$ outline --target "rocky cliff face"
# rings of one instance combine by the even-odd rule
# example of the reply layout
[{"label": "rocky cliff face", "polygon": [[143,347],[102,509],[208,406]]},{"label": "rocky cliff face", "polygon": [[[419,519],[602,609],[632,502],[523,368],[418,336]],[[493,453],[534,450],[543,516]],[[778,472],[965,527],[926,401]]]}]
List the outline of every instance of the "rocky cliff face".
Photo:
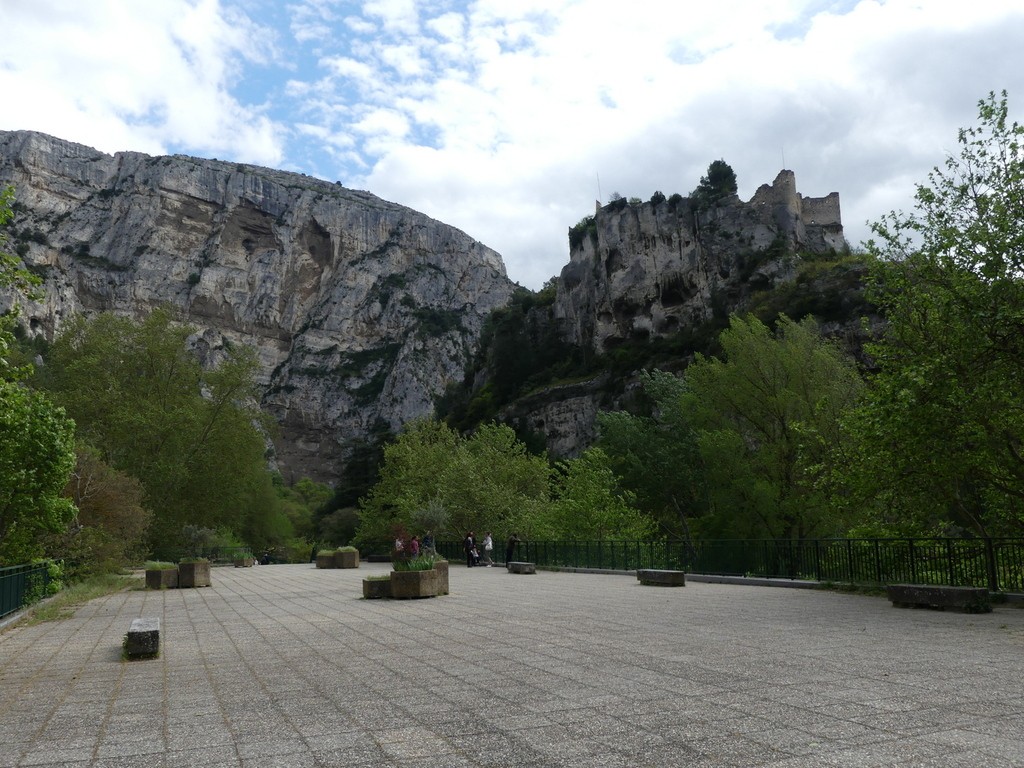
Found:
[{"label": "rocky cliff face", "polygon": [[32,132],[0,132],[0,185],[14,184],[17,203],[12,242],[28,267],[45,278],[43,301],[25,305],[22,318],[31,333],[52,338],[72,314],[106,311],[141,317],[158,305],[171,305],[196,329],[195,346],[209,363],[229,344],[254,345],[261,362],[262,407],[281,424],[275,454],[284,476],[333,480],[348,446],[385,422],[393,430],[408,420],[432,413],[434,399],[450,383],[461,379],[487,313],[507,302],[513,289],[499,255],[460,231],[376,196],[297,174],[182,156],[152,157],[136,153],[103,154],[89,148]]},{"label": "rocky cliff face", "polygon": [[782,170],[772,185],[763,184],[746,204],[734,195],[703,211],[693,211],[687,198],[630,205],[623,199],[603,207],[571,231],[570,263],[561,271],[554,311],[568,339],[601,353],[626,341],[662,336],[704,323],[715,314],[736,310],[750,293],[793,278],[796,253],[820,253],[845,249],[838,193],[822,198],[803,198],[797,191],[793,172]]},{"label": "rocky cliff face", "polygon": [[[756,311],[771,321],[780,311],[798,319],[810,313],[818,317],[826,334],[840,338],[855,353],[864,341],[858,317],[864,313],[862,268],[840,266],[810,278],[801,275],[802,257],[845,251],[838,193],[811,199],[797,194],[794,173],[783,170],[771,185],[762,185],[748,203],[732,195],[703,210],[694,210],[689,199],[675,196],[666,200],[632,204],[623,199],[601,207],[570,231],[570,261],[561,272],[550,317],[564,339],[594,355],[625,353],[641,367],[653,364],[644,355],[645,342],[700,328],[712,320],[714,328],[724,326],[730,313]],[[551,455],[573,457],[595,440],[597,412],[623,408],[634,379],[628,370],[617,379],[600,370],[585,380],[534,390],[502,406],[498,416],[524,430],[543,435]],[[656,361],[653,365],[681,370],[690,352],[681,350],[682,358]]]}]

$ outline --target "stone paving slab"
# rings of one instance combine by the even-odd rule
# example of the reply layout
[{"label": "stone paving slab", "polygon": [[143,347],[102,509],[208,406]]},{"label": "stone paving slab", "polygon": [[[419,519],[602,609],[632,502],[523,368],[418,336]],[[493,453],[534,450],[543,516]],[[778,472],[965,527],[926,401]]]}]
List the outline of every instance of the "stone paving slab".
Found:
[{"label": "stone paving slab", "polygon": [[[1024,609],[1004,605],[982,615],[894,609],[883,597],[695,582],[674,591],[642,587],[633,576],[540,572],[533,579],[518,579],[500,568],[451,567],[451,596],[412,601],[362,600],[361,578],[390,566],[364,563],[359,570],[318,570],[308,564],[214,569],[210,589],[126,592],[92,601],[64,621],[9,626],[0,633],[0,766],[78,766],[93,768],[351,766],[629,768],[673,766],[937,766],[1024,766]],[[121,642],[133,618],[159,617],[162,633],[159,659],[122,661]]]}]

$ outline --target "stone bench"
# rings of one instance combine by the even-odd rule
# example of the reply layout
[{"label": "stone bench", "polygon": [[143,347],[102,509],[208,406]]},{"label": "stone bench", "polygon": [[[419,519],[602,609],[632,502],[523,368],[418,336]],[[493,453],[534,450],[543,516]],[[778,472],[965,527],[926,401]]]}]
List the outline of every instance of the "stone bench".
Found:
[{"label": "stone bench", "polygon": [[124,642],[125,655],[130,659],[145,658],[154,658],[159,655],[160,633],[160,618],[137,618],[132,621]]},{"label": "stone bench", "polygon": [[893,584],[886,586],[887,597],[895,607],[922,607],[943,610],[947,608],[957,609],[972,613],[986,613],[992,610],[989,593],[985,588],[931,585]]},{"label": "stone bench", "polygon": [[530,562],[507,562],[506,566],[509,573],[518,574],[536,574],[536,567],[534,563]]},{"label": "stone bench", "polygon": [[636,573],[638,579],[642,585],[667,586],[685,586],[685,572],[682,571],[672,570],[638,569]]}]

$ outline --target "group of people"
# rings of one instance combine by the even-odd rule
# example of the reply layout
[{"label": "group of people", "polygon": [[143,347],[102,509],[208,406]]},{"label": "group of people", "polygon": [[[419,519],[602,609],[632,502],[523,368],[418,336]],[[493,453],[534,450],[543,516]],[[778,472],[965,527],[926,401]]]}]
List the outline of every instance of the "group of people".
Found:
[{"label": "group of people", "polygon": [[463,543],[467,561],[467,567],[473,567],[482,565],[486,567],[493,567],[493,561],[490,556],[493,549],[493,542],[490,531],[486,533],[482,543],[483,555],[478,547],[474,532],[469,531],[466,536]]},{"label": "group of people", "polygon": [[[468,567],[484,566],[482,567],[493,567],[494,563],[491,556],[494,546],[491,532],[486,532],[480,546],[478,547],[474,531],[468,531],[463,543]],[[520,540],[516,533],[512,533],[507,542],[506,549],[506,563],[512,560],[515,546]]]},{"label": "group of people", "polygon": [[408,542],[408,549],[401,536],[396,537],[394,544],[394,553],[403,557],[412,558],[418,557],[422,551],[425,554],[434,554],[435,548],[432,534],[429,531],[424,537],[422,543],[417,535],[413,535]]}]

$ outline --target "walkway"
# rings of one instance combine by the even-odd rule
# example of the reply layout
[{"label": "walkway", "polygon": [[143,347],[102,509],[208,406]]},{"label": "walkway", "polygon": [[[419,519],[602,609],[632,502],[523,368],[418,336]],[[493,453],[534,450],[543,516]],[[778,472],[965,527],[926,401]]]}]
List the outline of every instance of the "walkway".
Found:
[{"label": "walkway", "polygon": [[[988,616],[895,609],[882,598],[811,591],[699,583],[680,588],[641,587],[632,576],[559,573],[513,576],[498,568],[451,567],[451,596],[415,601],[362,601],[361,577],[388,567],[364,564],[359,570],[317,570],[305,565],[214,569],[211,589],[131,592],[93,601],[67,620],[0,632],[0,768],[55,765],[139,768],[319,766],[492,766],[618,768],[681,766],[1023,766],[1024,756],[1024,610],[1004,605]],[[158,616],[162,621],[162,654],[157,660],[123,662],[120,643],[133,617]]]}]

